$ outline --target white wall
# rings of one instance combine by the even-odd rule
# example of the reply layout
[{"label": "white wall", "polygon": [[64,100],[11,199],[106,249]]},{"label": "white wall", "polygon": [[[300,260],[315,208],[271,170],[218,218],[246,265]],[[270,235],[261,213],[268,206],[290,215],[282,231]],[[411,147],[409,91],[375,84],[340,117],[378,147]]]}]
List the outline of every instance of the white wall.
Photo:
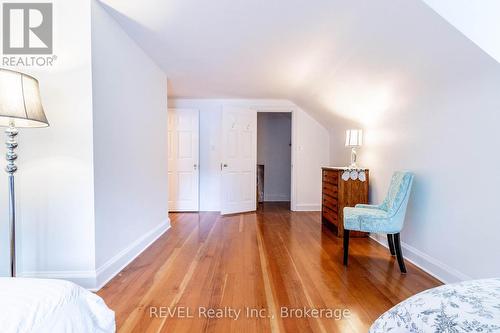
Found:
[{"label": "white wall", "polygon": [[[469,279],[500,276],[499,252],[500,217],[495,212],[499,198],[500,178],[496,171],[500,165],[500,158],[496,149],[500,142],[498,135],[498,125],[500,114],[500,65],[451,27],[440,28],[441,43],[430,45],[421,51],[434,55],[431,62],[409,62],[393,99],[373,117],[360,118],[360,124],[354,126],[365,128],[365,145],[359,152],[360,164],[371,169],[371,201],[377,203],[382,201],[386,193],[391,174],[396,170],[412,170],[416,176],[407,214],[405,227],[402,233],[403,251],[406,256],[445,282]],[[338,151],[344,140],[339,128],[332,130],[332,162],[336,164],[339,158],[345,160],[343,156],[334,153],[333,148]],[[421,67],[419,71],[410,71],[413,66]],[[354,125],[345,123],[344,129]],[[333,142],[341,140],[334,148]]]},{"label": "white wall", "polygon": [[125,33],[98,2],[92,1],[92,57],[94,124],[94,153],[96,262],[98,286],[111,277],[148,244],[166,230],[169,226],[167,208],[168,199],[167,168],[167,83],[166,76],[155,64]]},{"label": "white wall", "polygon": [[[18,221],[18,267],[20,276],[66,277],[77,281],[91,277],[94,267],[94,237],[92,123],[92,99],[90,32],[90,1],[54,1],[54,21],[56,25],[54,33],[54,54],[58,56],[53,67],[23,67],[12,68],[32,74],[39,79],[43,104],[50,124],[50,128],[22,129],[19,136],[18,160],[19,170],[16,174]],[[8,208],[7,176],[3,171],[0,175],[0,211],[3,216],[0,220],[0,269],[2,276],[9,273]],[[2,143],[2,156],[5,149]]]},{"label": "white wall", "polygon": [[329,146],[329,133],[321,124],[299,107],[293,114],[292,143],[293,149],[292,153],[294,181],[293,187],[294,187],[293,195],[295,204],[292,208],[294,210],[313,211],[317,211],[321,210],[322,181],[321,171],[321,167],[329,165],[330,155]]},{"label": "white wall", "polygon": [[271,112],[259,112],[257,118],[257,163],[264,165],[264,201],[290,201],[291,195],[291,132],[291,113]]},{"label": "white wall", "polygon": [[169,107],[176,108],[190,108],[200,110],[200,211],[220,211],[220,195],[221,129],[222,110],[224,105],[247,107],[261,111],[292,111],[293,122],[292,135],[292,157],[297,180],[294,186],[294,191],[296,206],[291,208],[298,210],[319,210],[321,198],[321,174],[320,167],[329,163],[329,140],[328,131],[319,123],[300,108],[287,100],[247,99],[169,99]]},{"label": "white wall", "polygon": [[[19,138],[18,161],[19,170],[16,174],[18,276],[64,278],[90,288],[96,288],[96,264],[98,283],[102,282],[142,249],[167,226],[166,111],[166,79],[162,72],[120,29],[95,2],[85,1],[54,1],[54,54],[58,57],[52,67],[22,67],[10,68],[30,73],[39,79],[43,104],[51,127],[36,129],[21,129]],[[9,275],[8,208],[7,175],[0,178],[0,211],[5,213],[0,222],[0,276]],[[98,161],[94,166],[94,156]]]}]

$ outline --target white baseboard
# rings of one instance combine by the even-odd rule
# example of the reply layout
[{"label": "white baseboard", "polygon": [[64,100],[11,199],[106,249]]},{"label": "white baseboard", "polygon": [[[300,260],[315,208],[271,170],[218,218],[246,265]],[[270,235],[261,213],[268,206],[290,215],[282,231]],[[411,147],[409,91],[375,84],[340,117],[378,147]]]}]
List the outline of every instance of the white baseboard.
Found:
[{"label": "white baseboard", "polygon": [[29,278],[38,278],[61,279],[67,280],[75,283],[83,287],[92,291],[96,291],[100,289],[153,243],[170,228],[170,221],[168,218],[153,229],[142,236],[110,259],[95,271],[31,271],[23,272],[18,276]]},{"label": "white baseboard", "polygon": [[34,278],[57,279],[61,279],[65,280],[70,281],[83,287],[90,290],[94,289],[96,285],[96,275],[94,271],[27,271],[17,275],[24,278]]},{"label": "white baseboard", "polygon": [[295,207],[292,208],[293,211],[321,211],[321,204],[296,204]]},{"label": "white baseboard", "polygon": [[126,248],[119,252],[96,270],[96,282],[93,289],[95,291],[99,290],[130,263],[153,243],[170,228],[170,219],[167,219],[150,231],[135,241]]},{"label": "white baseboard", "polygon": [[284,194],[264,194],[264,201],[267,202],[281,202],[290,201],[290,195]]},{"label": "white baseboard", "polygon": [[[434,258],[407,244],[401,241],[402,252],[405,259],[442,282],[447,284],[472,279],[471,277],[457,270]],[[370,237],[388,249],[387,239],[385,235],[371,234]]]}]

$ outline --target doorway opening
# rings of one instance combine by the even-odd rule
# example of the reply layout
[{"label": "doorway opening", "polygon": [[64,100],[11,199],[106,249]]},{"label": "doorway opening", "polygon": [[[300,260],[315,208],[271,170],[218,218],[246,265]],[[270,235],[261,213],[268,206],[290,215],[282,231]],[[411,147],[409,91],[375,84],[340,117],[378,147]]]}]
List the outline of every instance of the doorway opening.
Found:
[{"label": "doorway opening", "polygon": [[290,205],[292,189],[292,112],[257,112],[257,197],[258,209],[265,208],[266,203],[281,203],[290,209]]}]

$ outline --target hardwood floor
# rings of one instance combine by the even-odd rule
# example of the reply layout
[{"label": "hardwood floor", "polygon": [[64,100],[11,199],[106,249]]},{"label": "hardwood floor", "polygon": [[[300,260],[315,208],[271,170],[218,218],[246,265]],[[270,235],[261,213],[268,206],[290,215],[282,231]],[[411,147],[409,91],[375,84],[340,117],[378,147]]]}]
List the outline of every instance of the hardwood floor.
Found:
[{"label": "hardwood floor", "polygon": [[[103,288],[98,293],[115,312],[118,332],[361,332],[365,333],[376,318],[395,304],[420,291],[439,285],[438,281],[407,262],[408,275],[401,275],[394,257],[390,256],[389,250],[370,239],[351,239],[349,268],[342,266],[342,240],[320,225],[320,212],[290,212],[285,204],[266,204],[255,213],[221,216],[217,213],[187,213],[171,214],[172,228]],[[242,310],[238,318],[209,318],[208,308],[219,310],[215,315],[237,315],[229,310]],[[317,310],[300,319],[304,308]],[[294,317],[287,318],[281,307]]]}]

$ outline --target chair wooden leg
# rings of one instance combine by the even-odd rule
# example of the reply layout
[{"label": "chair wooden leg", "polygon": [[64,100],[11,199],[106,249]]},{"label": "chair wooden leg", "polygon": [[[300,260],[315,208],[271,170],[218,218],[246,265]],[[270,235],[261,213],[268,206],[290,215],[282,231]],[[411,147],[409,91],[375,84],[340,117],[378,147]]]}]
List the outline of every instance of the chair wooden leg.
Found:
[{"label": "chair wooden leg", "polygon": [[393,236],[392,234],[387,234],[387,237],[389,249],[392,256],[394,256],[396,254],[395,252]]},{"label": "chair wooden leg", "polygon": [[401,273],[407,273],[406,267],[404,261],[401,248],[400,235],[399,233],[393,235],[394,241],[395,250],[397,258]]},{"label": "chair wooden leg", "polygon": [[343,263],[346,267],[348,263],[348,255],[349,239],[349,235],[350,231],[346,229],[344,231],[343,242],[343,246],[344,254]]}]

